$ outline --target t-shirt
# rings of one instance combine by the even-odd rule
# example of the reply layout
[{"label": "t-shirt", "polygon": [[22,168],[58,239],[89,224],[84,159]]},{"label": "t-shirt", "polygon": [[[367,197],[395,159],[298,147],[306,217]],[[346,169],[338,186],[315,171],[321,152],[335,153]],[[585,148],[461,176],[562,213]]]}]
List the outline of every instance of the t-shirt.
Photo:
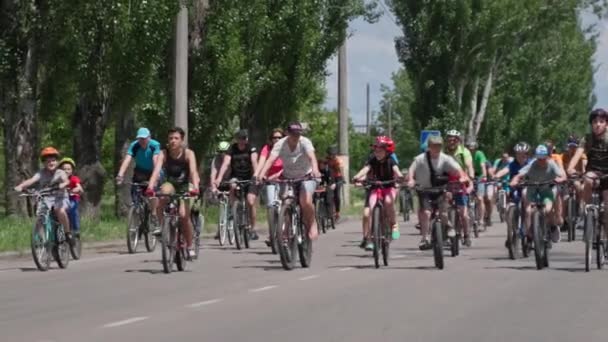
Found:
[{"label": "t-shirt", "polygon": [[[579,160],[579,161],[575,167],[575,170],[580,174],[584,173],[585,171],[583,167],[584,162],[587,158],[586,154],[583,153],[583,154]],[[574,155],[574,152],[571,156],[568,152],[565,152],[562,156],[563,165],[566,170],[569,166],[570,162]]]},{"label": "t-shirt", "polygon": [[[268,171],[267,176],[271,176],[278,173],[279,172],[283,169],[283,163],[281,159],[282,158],[277,158],[273,163]],[[260,156],[268,158],[269,154],[270,154],[270,149],[269,145],[264,145],[260,153]]]},{"label": "t-shirt", "polygon": [[[417,185],[424,188],[432,187],[431,178],[431,172],[428,166],[428,162],[426,158],[426,153],[422,153],[415,158],[413,163],[414,167],[414,178]],[[460,173],[462,169],[454,158],[442,152],[437,159],[431,158],[431,164],[436,175],[439,176],[449,173]]]},{"label": "t-shirt", "polygon": [[[79,178],[80,177],[74,176],[76,175],[72,175],[68,177],[70,182],[67,188],[71,190],[77,187],[81,182]],[[70,192],[70,199],[71,199],[78,202],[80,199],[80,194],[75,194]]]},{"label": "t-shirt", "polygon": [[[40,189],[50,188],[51,187],[56,186],[67,181],[68,180],[68,176],[64,171],[60,169],[56,169],[55,171],[49,171],[47,168],[42,169],[34,175],[34,179],[35,179]],[[67,194],[64,190],[63,194],[58,193],[59,196]]]},{"label": "t-shirt", "polygon": [[127,154],[135,159],[135,167],[137,171],[148,173],[152,173],[153,169],[154,169],[153,156],[160,154],[161,146],[159,142],[151,138],[146,148],[142,147],[137,140],[131,143],[127,152]]},{"label": "t-shirt", "polygon": [[271,156],[276,156],[282,159],[283,163],[283,177],[288,179],[301,178],[311,173],[312,171],[312,164],[307,154],[315,152],[314,147],[311,141],[308,138],[301,136],[294,150],[291,150],[287,141],[289,137],[285,137],[275,143],[271,152]]},{"label": "t-shirt", "polygon": [[485,155],[482,151],[477,150],[474,155],[473,158],[473,165],[476,178],[477,177],[482,177],[483,173],[483,169],[481,168],[485,167],[485,162],[486,164],[487,159]]},{"label": "t-shirt", "polygon": [[[501,158],[495,160],[494,165],[495,172],[498,172],[503,169],[507,167],[513,162],[514,158],[510,157],[509,158],[506,162]],[[501,179],[504,181],[508,181],[510,178],[510,173],[508,173]],[[520,169],[516,170],[519,171],[519,170]]]},{"label": "t-shirt", "polygon": [[465,172],[468,172],[466,164],[473,161],[472,156],[470,150],[461,145],[459,145],[454,152],[450,153],[451,152],[446,152],[446,154],[454,158],[460,166]]},{"label": "t-shirt", "polygon": [[518,175],[521,169],[527,165],[529,165],[533,160],[528,158],[524,164],[519,164],[517,160],[515,158],[509,165],[509,172],[510,178],[512,178]]},{"label": "t-shirt", "polygon": [[563,163],[562,155],[560,154],[553,154],[552,153],[551,158],[559,167],[563,169],[564,166]]},{"label": "t-shirt", "polygon": [[604,173],[608,172],[608,129],[599,137],[589,134],[581,139],[578,146],[583,146],[588,160],[586,171],[596,171]]},{"label": "t-shirt", "polygon": [[560,167],[553,160],[549,160],[545,167],[541,166],[539,162],[535,160],[519,170],[519,174],[525,176],[526,180],[533,182],[546,182],[554,180],[555,178],[563,175]]},{"label": "t-shirt", "polygon": [[330,176],[334,178],[338,178],[342,177],[342,168],[343,166],[341,160],[338,158],[328,158],[330,157],[326,158],[326,162],[328,166],[330,172]]},{"label": "t-shirt", "polygon": [[254,170],[251,158],[252,154],[257,152],[256,148],[248,144],[247,144],[243,150],[239,150],[238,143],[234,143],[228,151],[227,154],[231,156],[231,172],[232,176],[238,179],[242,180],[246,179],[250,179],[253,175]]},{"label": "t-shirt", "polygon": [[393,167],[397,165],[393,159],[389,157],[382,160],[377,159],[374,155],[374,157],[368,159],[365,165],[371,169],[368,174],[368,178],[372,180],[382,181],[386,181],[393,180],[394,176]]}]

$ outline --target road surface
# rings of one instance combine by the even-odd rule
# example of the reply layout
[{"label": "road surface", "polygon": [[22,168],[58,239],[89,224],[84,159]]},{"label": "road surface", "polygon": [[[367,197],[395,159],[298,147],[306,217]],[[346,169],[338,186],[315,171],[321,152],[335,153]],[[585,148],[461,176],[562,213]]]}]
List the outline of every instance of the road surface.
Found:
[{"label": "road surface", "polygon": [[54,269],[39,273],[30,259],[0,261],[0,341],[275,341],[465,341],[469,342],[528,341],[603,341],[607,335],[608,272],[594,269],[589,274],[583,271],[583,245],[580,241],[555,245],[550,255],[550,269],[536,271],[533,259],[508,260],[504,244],[505,225],[496,224],[456,258],[449,257],[446,249],[446,268],[441,271],[433,267],[432,252],[417,250],[418,237],[411,223],[402,223],[402,238],[392,244],[392,258],[388,268],[374,269],[371,255],[357,247],[360,237],[358,220],[348,220],[315,242],[312,268],[283,271],[277,256],[271,254],[261,241],[256,241],[251,250],[218,247],[216,241],[206,240],[198,262],[188,264],[188,271],[163,275],[159,252],[128,255],[124,246],[95,251],[87,250],[83,260],[70,262],[68,270]]}]

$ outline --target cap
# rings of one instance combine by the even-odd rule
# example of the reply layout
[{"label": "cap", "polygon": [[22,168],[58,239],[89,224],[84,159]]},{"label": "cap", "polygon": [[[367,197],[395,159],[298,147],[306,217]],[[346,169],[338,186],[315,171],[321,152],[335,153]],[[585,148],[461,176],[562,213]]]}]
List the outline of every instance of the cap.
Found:
[{"label": "cap", "polygon": [[293,133],[300,134],[303,130],[303,129],[302,125],[298,122],[293,122],[289,124],[287,130],[289,133]]},{"label": "cap", "polygon": [[244,139],[248,138],[248,131],[246,129],[242,129],[237,132],[236,137],[240,139]]},{"label": "cap", "polygon": [[427,144],[428,146],[435,145],[442,145],[443,143],[443,138],[440,136],[434,135],[432,135],[428,137]]},{"label": "cap", "polygon": [[141,138],[149,138],[151,135],[150,130],[146,128],[143,127],[138,129],[136,138],[138,139]]},{"label": "cap", "polygon": [[548,157],[549,156],[549,152],[546,146],[544,145],[540,145],[536,148],[535,152],[535,156],[538,158],[542,158],[543,159]]}]

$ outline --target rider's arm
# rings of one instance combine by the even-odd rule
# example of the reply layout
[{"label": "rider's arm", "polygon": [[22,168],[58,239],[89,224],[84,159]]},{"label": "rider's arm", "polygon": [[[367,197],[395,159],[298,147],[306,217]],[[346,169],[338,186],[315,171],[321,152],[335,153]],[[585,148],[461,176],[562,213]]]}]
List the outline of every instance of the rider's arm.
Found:
[{"label": "rider's arm", "polygon": [[215,161],[217,157],[216,155],[212,160],[211,162],[210,181],[209,183],[210,185],[214,183],[216,179],[217,173],[218,171],[215,166]]},{"label": "rider's arm", "polygon": [[320,173],[318,166],[318,164],[314,149],[311,149],[307,150],[307,155],[311,162],[313,174],[316,177],[320,177],[321,174]]},{"label": "rider's arm", "polygon": [[41,174],[37,173],[32,177],[24,181],[15,187],[15,190],[20,192],[21,191],[29,187],[39,181],[40,177],[40,175]]},{"label": "rider's arm", "polygon": [[122,163],[118,172],[118,177],[123,177],[133,158],[131,155],[127,154],[124,159]]},{"label": "rider's arm", "polygon": [[165,152],[161,151],[154,165],[154,169],[152,174],[149,180],[148,189],[153,190],[155,186],[159,179],[161,170],[164,163],[165,156]]},{"label": "rider's arm", "polygon": [[284,170],[280,170],[280,171],[268,177],[269,180],[275,180],[277,179],[282,175],[283,171]]},{"label": "rider's arm", "polygon": [[219,171],[217,177],[211,185],[215,187],[220,184],[221,180],[223,179],[224,175],[227,171],[228,167],[230,166],[231,160],[232,158],[230,154],[225,154],[224,159]]},{"label": "rider's arm", "polygon": [[254,152],[252,152],[250,157],[251,159],[252,166],[254,171],[254,176],[256,175],[255,171],[257,170],[259,166],[258,163],[258,153],[257,153],[254,148]]},{"label": "rider's arm", "polygon": [[510,185],[512,187],[514,187],[521,182],[521,179],[526,175],[524,175],[520,173],[517,175],[511,180]]},{"label": "rider's arm", "polygon": [[262,151],[259,156],[259,161],[258,159],[257,164],[254,170],[254,177],[259,178],[262,170],[268,158],[269,152],[270,151],[266,152],[264,149],[269,149],[267,148],[269,147],[265,147]]},{"label": "rider's arm", "polygon": [[501,169],[497,172],[495,173],[493,178],[495,179],[499,179],[505,176],[509,173],[509,168],[507,163],[507,167],[505,167]]},{"label": "rider's arm", "polygon": [[194,187],[194,189],[199,189],[200,185],[200,178],[198,173],[195,153],[190,149],[186,149],[186,156],[188,161],[188,165],[190,173],[190,180]]},{"label": "rider's arm", "polygon": [[392,167],[394,175],[398,176],[397,177],[397,178],[402,179],[403,177],[403,175],[397,164],[396,164]]},{"label": "rider's arm", "polygon": [[576,151],[569,164],[567,168],[568,173],[571,174],[576,173],[576,169],[575,168],[579,161],[582,157],[585,151],[586,150],[582,147],[578,147]]},{"label": "rider's arm", "polygon": [[353,179],[358,180],[368,173],[370,169],[370,167],[369,165],[365,165],[353,178]]}]

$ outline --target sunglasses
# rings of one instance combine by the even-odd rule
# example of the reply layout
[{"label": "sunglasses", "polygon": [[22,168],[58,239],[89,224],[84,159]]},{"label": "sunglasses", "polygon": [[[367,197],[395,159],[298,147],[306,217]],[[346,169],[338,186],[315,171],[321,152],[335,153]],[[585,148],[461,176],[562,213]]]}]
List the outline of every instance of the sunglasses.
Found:
[{"label": "sunglasses", "polygon": [[282,136],[272,136],[271,139],[274,140],[278,140],[282,139]]}]

